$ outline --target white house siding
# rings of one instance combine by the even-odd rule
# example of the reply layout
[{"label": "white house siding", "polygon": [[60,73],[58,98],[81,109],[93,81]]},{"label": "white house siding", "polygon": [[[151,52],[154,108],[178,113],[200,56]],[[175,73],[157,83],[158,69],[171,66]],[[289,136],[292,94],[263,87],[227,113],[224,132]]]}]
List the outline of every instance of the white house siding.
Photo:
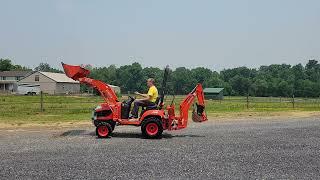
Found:
[{"label": "white house siding", "polygon": [[60,94],[73,93],[80,93],[80,84],[78,83],[65,83],[59,82],[57,83],[56,84],[56,93]]},{"label": "white house siding", "polygon": [[[55,94],[56,88],[56,82],[49,78],[38,72],[36,72],[24,78],[19,81],[20,85],[22,83],[35,84],[39,84],[40,86],[41,91],[43,91],[45,93],[51,94]],[[39,75],[39,81],[35,81],[35,76],[38,75]]]}]

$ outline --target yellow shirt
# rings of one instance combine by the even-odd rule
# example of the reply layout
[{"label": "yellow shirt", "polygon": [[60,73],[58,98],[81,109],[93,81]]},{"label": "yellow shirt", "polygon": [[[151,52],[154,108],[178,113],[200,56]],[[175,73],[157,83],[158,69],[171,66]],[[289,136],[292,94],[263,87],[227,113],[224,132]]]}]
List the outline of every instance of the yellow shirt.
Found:
[{"label": "yellow shirt", "polygon": [[155,102],[158,96],[158,91],[156,87],[155,86],[151,86],[149,89],[147,94],[150,96],[150,100],[151,102]]}]

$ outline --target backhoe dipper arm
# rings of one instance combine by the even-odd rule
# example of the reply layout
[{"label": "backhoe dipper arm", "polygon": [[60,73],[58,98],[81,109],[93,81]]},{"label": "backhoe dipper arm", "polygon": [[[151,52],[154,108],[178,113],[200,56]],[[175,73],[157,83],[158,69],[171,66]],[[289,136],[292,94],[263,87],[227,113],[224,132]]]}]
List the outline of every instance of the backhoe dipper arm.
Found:
[{"label": "backhoe dipper arm", "polygon": [[185,99],[181,102],[180,107],[180,117],[177,119],[179,120],[178,127],[179,129],[187,127],[188,121],[188,115],[189,109],[195,98],[196,96],[198,100],[198,102],[196,105],[196,112],[194,109],[192,119],[193,117],[193,121],[198,122],[202,122],[207,120],[207,118],[206,114],[204,110],[205,106],[204,99],[204,95],[202,86],[199,82],[194,89],[189,93]]},{"label": "backhoe dipper arm", "polygon": [[95,89],[100,92],[100,94],[105,101],[106,102],[111,105],[114,104],[116,104],[118,101],[117,97],[115,93],[111,87],[107,84],[101,81],[93,79],[86,77],[89,75],[90,71],[86,69],[79,66],[75,66],[62,63],[62,65],[64,69],[66,75],[74,80],[79,81],[79,82],[87,85]]}]

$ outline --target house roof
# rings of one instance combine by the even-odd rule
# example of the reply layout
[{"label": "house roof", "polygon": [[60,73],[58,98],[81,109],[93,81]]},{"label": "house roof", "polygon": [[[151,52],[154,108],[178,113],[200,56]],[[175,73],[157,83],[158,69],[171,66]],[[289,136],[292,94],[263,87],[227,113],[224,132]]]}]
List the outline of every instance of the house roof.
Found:
[{"label": "house roof", "polygon": [[23,77],[28,75],[32,72],[30,71],[2,71],[1,73],[0,71],[0,76],[3,77]]},{"label": "house roof", "polygon": [[204,91],[204,93],[219,93],[225,89],[223,88],[206,88],[202,91]]},{"label": "house roof", "polygon": [[68,77],[63,73],[58,73],[46,72],[42,72],[40,71],[38,72],[49,78],[57,82],[72,83],[79,83],[79,82],[72,79]]}]

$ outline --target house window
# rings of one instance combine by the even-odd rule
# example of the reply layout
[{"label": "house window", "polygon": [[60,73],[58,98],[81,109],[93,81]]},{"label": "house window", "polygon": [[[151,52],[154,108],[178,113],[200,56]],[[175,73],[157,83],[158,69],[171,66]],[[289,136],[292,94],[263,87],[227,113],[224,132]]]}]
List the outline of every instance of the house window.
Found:
[{"label": "house window", "polygon": [[6,77],[3,77],[3,80],[6,80]]},{"label": "house window", "polygon": [[39,75],[35,75],[35,81],[39,81]]}]

